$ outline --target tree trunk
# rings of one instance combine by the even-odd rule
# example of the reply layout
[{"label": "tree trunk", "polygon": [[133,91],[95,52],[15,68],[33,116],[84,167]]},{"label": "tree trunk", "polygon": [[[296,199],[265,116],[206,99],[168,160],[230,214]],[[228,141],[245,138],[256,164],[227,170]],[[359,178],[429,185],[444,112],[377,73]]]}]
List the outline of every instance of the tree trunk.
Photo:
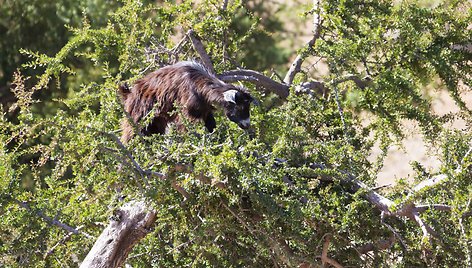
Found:
[{"label": "tree trunk", "polygon": [[121,267],[124,263],[129,253],[136,244],[150,232],[152,226],[156,220],[156,213],[150,209],[145,202],[137,201],[132,201],[119,208],[114,214],[114,216],[111,220],[109,225],[102,233],[80,266],[82,268],[108,268]]}]

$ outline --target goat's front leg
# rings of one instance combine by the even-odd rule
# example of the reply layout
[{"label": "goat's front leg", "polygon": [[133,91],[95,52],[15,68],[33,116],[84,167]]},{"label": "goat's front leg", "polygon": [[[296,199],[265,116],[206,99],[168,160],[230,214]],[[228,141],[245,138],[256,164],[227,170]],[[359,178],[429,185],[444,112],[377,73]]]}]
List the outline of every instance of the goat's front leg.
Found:
[{"label": "goat's front leg", "polygon": [[216,123],[215,119],[213,115],[214,114],[210,112],[207,116],[204,121],[205,122],[205,126],[210,133],[212,133],[216,127]]}]

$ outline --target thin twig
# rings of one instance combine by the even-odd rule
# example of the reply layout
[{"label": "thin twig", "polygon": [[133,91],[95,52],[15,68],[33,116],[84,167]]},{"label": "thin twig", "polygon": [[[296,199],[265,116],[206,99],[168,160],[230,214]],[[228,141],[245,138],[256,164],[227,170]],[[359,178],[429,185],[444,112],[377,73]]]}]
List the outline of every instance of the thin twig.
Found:
[{"label": "thin twig", "polygon": [[225,204],[226,203],[221,202],[221,205],[227,210],[243,225],[251,234],[255,236],[256,231],[250,226],[241,218],[230,208]]},{"label": "thin twig", "polygon": [[371,190],[375,191],[381,189],[386,188],[392,186],[392,183],[390,183],[388,184],[382,185],[371,188]]},{"label": "thin twig", "polygon": [[[472,252],[470,240],[467,239],[467,236],[463,222],[464,215],[462,215],[459,219],[459,224],[463,238],[465,239],[464,244],[464,248],[466,255],[466,259],[467,267],[472,267]],[[469,198],[466,206],[466,210],[469,207],[472,199],[470,198]]]},{"label": "thin twig", "polygon": [[[51,248],[51,249],[47,251],[43,258],[44,259],[48,258],[51,254],[53,254],[55,250],[58,246],[63,244],[69,240],[72,237],[73,233],[69,232],[57,243],[52,247]],[[79,230],[84,226],[80,226],[76,228]]]},{"label": "thin twig", "polygon": [[229,0],[224,0],[222,8],[223,11],[226,11],[228,4]]},{"label": "thin twig", "polygon": [[[117,136],[112,133],[104,132],[105,131],[100,131],[98,132],[111,138],[112,138],[119,147],[121,151],[125,154],[132,163],[134,167],[135,170],[137,171],[141,178],[143,180],[147,187],[149,187],[149,183],[145,177],[145,173],[146,173],[136,161],[129,150],[126,147]],[[137,180],[139,188],[142,193],[144,192],[142,185]]]},{"label": "thin twig", "polygon": [[335,99],[337,105],[339,116],[340,114],[341,122],[342,122],[344,135],[347,143],[350,144],[350,136],[348,133],[347,126],[345,120],[342,106],[340,102],[339,94],[338,90],[337,85],[334,85]]},{"label": "thin twig", "polygon": [[385,219],[386,214],[385,212],[381,212],[381,224],[385,226],[390,230],[400,243],[403,249],[406,251],[408,250],[408,248],[406,244],[403,240],[401,236],[395,231],[395,229],[384,221]]}]

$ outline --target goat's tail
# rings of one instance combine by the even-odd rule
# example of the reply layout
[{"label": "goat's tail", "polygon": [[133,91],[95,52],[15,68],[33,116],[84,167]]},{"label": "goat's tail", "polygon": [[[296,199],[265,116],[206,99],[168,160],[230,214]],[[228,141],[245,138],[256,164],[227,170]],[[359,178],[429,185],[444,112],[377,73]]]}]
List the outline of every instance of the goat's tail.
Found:
[{"label": "goat's tail", "polygon": [[120,96],[123,102],[124,101],[128,98],[128,96],[131,92],[131,91],[127,83],[126,82],[121,84],[120,84],[118,88]]}]

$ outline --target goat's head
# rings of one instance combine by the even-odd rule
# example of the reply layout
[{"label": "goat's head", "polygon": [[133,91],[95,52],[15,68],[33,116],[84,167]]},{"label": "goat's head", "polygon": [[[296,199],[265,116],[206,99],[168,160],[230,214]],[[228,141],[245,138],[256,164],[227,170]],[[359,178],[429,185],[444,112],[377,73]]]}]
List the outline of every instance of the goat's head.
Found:
[{"label": "goat's head", "polygon": [[224,100],[223,105],[226,116],[232,121],[238,124],[239,128],[246,129],[250,127],[250,103],[256,100],[244,89],[240,88],[230,85],[227,90],[223,92]]}]

